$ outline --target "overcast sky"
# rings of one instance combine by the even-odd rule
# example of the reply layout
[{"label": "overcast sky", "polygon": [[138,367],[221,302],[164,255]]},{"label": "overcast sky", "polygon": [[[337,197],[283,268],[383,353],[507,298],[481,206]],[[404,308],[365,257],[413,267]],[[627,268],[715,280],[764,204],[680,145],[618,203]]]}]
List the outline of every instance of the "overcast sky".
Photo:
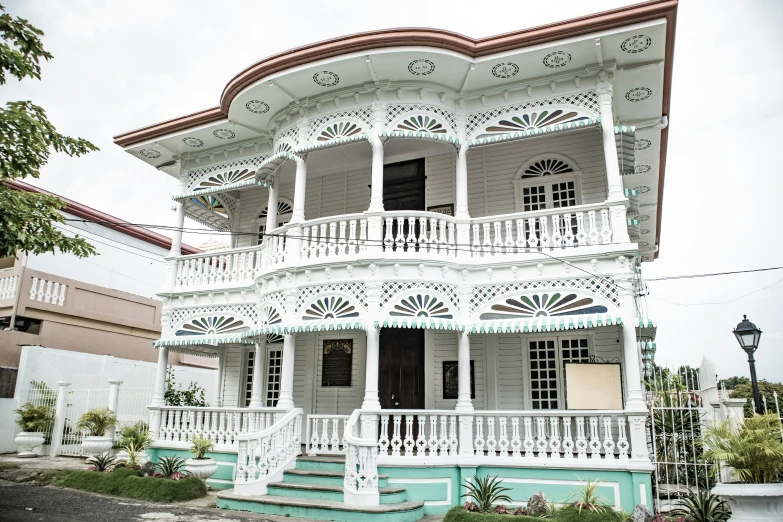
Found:
[{"label": "overcast sky", "polygon": [[[440,27],[477,38],[570,18],[633,3],[615,0],[574,0],[467,2],[407,1],[385,2],[329,1],[244,2],[170,1],[124,1],[6,0],[7,12],[27,18],[46,33],[44,44],[56,58],[43,66],[43,81],[11,82],[0,89],[0,101],[29,99],[44,107],[60,132],[89,139],[102,149],[81,159],[54,156],[36,185],[137,223],[174,224],[170,195],[178,190],[174,180],[126,154],[111,142],[115,134],[218,105],[221,89],[236,73],[266,56],[301,45],[349,33],[400,26]],[[781,1],[689,0],[681,3],[678,16],[660,258],[643,266],[646,277],[738,270],[783,265],[779,234],[782,179],[775,161],[781,131],[779,113],[783,99],[781,59],[783,10]],[[648,315],[658,322],[658,362],[698,365],[703,353],[714,359],[720,376],[749,375],[746,359],[730,331],[746,313],[764,332],[756,363],[760,378],[783,381],[783,271],[676,281],[649,282]],[[197,246],[205,237],[192,235],[185,240]]]}]

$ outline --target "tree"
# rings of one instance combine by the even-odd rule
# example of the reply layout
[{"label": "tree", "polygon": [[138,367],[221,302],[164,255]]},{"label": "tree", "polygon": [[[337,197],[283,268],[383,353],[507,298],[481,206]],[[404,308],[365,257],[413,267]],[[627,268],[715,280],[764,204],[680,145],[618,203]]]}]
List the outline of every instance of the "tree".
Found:
[{"label": "tree", "polygon": [[726,390],[734,390],[738,385],[751,383],[749,377],[739,376],[734,376],[727,379],[723,379],[722,381],[724,385]]},{"label": "tree", "polygon": [[[30,101],[14,101],[0,108],[0,257],[15,256],[18,250],[38,254],[58,251],[84,257],[96,253],[95,248],[79,235],[69,237],[56,227],[55,223],[65,223],[65,218],[59,211],[66,206],[62,200],[51,195],[13,190],[4,183],[9,180],[40,177],[40,170],[47,162],[52,150],[74,156],[79,156],[99,149],[87,140],[65,136],[59,133],[48,119],[44,110]],[[21,18],[12,18],[0,4],[0,85],[6,84],[7,74],[21,80],[27,77],[41,80],[40,59],[49,60],[54,57],[44,49],[40,38],[44,33]]]},{"label": "tree", "polygon": [[[764,399],[766,399],[766,409],[771,413],[778,413],[776,402],[776,394],[778,403],[783,399],[783,384],[779,383],[772,383],[766,380],[762,380],[758,382],[760,394],[762,398],[762,411],[764,406]],[[731,398],[743,398],[747,399],[744,409],[746,417],[752,417],[754,413],[753,406],[753,392],[752,385],[749,381],[744,383],[737,385],[730,395]]]}]

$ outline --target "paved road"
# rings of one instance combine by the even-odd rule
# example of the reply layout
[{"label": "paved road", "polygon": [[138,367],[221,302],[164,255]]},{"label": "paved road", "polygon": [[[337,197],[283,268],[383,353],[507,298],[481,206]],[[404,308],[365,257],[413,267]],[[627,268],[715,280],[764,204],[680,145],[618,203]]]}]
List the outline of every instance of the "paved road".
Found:
[{"label": "paved road", "polygon": [[247,513],[209,508],[188,508],[176,505],[151,503],[104,496],[68,489],[21,484],[0,481],[0,521],[7,522],[57,521],[70,522],[98,521],[117,522],[163,521],[168,522],[256,522],[272,518]]}]

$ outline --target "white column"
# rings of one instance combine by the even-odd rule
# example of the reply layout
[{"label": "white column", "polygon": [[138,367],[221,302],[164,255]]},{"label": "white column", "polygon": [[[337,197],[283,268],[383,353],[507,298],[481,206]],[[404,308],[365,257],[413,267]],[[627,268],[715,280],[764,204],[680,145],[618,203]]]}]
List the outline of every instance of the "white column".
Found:
[{"label": "white column", "polygon": [[278,219],[277,213],[278,199],[278,187],[276,179],[273,179],[269,189],[266,224],[266,231],[270,231],[276,228]]},{"label": "white column", "polygon": [[[123,381],[119,380],[109,380],[109,395],[107,407],[116,414],[117,412],[119,396],[119,387]],[[114,439],[115,427],[107,431],[106,435],[112,437],[112,441]]]},{"label": "white column", "polygon": [[255,344],[254,365],[253,369],[251,399],[249,407],[252,408],[259,408],[263,407],[263,393],[262,388],[263,370],[265,363],[266,335],[262,335],[260,339]]},{"label": "white column", "polygon": [[50,445],[50,457],[56,457],[62,443],[62,439],[65,423],[65,417],[67,401],[67,389],[71,384],[71,382],[63,381],[57,381],[58,388],[57,401],[55,405],[55,410]]},{"label": "white column", "polygon": [[168,346],[161,346],[159,349],[159,354],[155,382],[155,386],[152,404],[152,406],[162,407],[165,406],[165,399],[166,373],[168,362]]},{"label": "white column", "polygon": [[471,399],[470,380],[470,342],[469,331],[459,333],[458,348],[458,398],[455,410],[458,412],[471,412],[474,410]]},{"label": "white column", "polygon": [[384,146],[379,136],[372,136],[370,139],[370,144],[372,148],[371,190],[371,197],[368,212],[383,212],[384,208],[383,203],[383,181],[384,159]]},{"label": "white column", "polygon": [[214,407],[222,407],[223,385],[223,381],[225,373],[225,355],[226,347],[219,348],[218,359],[218,368],[215,377],[215,390],[213,399]]},{"label": "white column", "polygon": [[304,210],[305,204],[306,178],[306,173],[307,169],[306,160],[302,158],[297,158],[296,163],[296,168],[294,194],[292,215],[290,223],[300,223],[305,221],[305,215]]},{"label": "white column", "polygon": [[365,394],[363,403],[361,408],[364,410],[380,410],[381,406],[379,400],[379,391],[378,387],[379,377],[379,329],[371,325],[367,330],[366,353],[366,365]]},{"label": "white column", "polygon": [[280,384],[280,389],[277,407],[280,409],[284,409],[288,410],[294,408],[293,393],[294,361],[295,353],[295,335],[288,333],[284,334],[283,353]]},{"label": "white column", "polygon": [[466,143],[462,143],[458,152],[456,159],[455,194],[456,203],[455,216],[458,219],[469,219],[468,202],[467,171],[467,157],[468,147]]},{"label": "white column", "polygon": [[608,196],[608,201],[625,201],[622,179],[620,174],[617,150],[614,131],[614,121],[612,104],[613,96],[613,88],[609,75],[605,70],[598,74],[598,83],[596,91],[598,95],[600,111],[604,152],[607,176]]},{"label": "white column", "polygon": [[171,256],[177,256],[181,255],[181,248],[184,223],[185,214],[184,203],[179,201],[175,203],[175,209],[176,215],[173,235],[171,247],[169,254]]}]

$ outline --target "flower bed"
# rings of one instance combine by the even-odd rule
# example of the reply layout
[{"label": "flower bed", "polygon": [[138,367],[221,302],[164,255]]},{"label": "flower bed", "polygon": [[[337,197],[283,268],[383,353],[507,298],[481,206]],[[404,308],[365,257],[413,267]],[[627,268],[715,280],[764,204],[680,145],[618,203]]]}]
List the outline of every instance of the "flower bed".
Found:
[{"label": "flower bed", "polygon": [[618,522],[622,520],[620,514],[610,509],[605,510],[601,512],[584,510],[580,513],[578,509],[570,506],[561,508],[550,518],[521,515],[523,516],[495,513],[467,512],[463,506],[456,506],[446,513],[444,522],[542,522],[546,521],[557,522]]},{"label": "flower bed", "polygon": [[91,471],[74,471],[70,473],[56,484],[60,486],[128,498],[160,502],[174,502],[191,500],[205,496],[207,492],[204,482],[194,477],[188,477],[177,480],[154,477],[143,477],[139,470],[124,468],[119,468],[110,473],[106,473]]}]

